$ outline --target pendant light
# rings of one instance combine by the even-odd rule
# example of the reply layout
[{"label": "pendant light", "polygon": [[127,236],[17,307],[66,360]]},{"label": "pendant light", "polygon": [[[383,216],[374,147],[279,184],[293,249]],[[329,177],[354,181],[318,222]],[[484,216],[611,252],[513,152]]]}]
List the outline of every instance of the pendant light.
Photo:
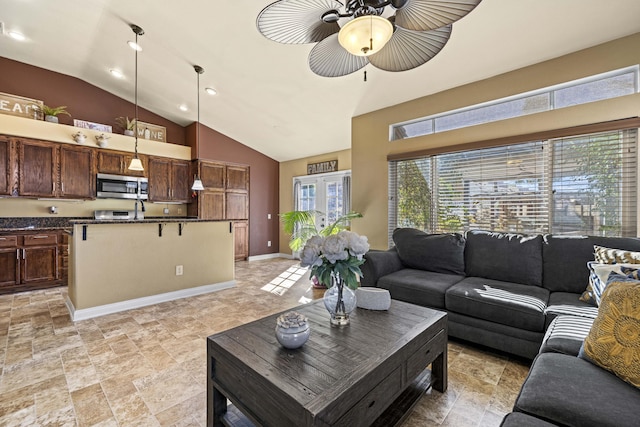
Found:
[{"label": "pendant light", "polygon": [[[194,65],[194,69],[197,74],[197,118],[196,127],[197,125],[196,134],[196,146],[197,148],[200,141],[200,90],[200,86],[199,82],[200,78],[200,74],[204,74],[204,69],[198,65]],[[204,190],[204,185],[197,174],[194,177],[194,181],[191,189],[195,191],[200,191]]]},{"label": "pendant light", "polygon": [[144,35],[144,30],[139,26],[132,24],[131,28],[135,34],[135,46],[129,42],[129,44],[135,52],[135,114],[134,119],[135,153],[129,165],[128,169],[134,171],[145,171],[141,161],[138,156],[138,51],[142,49],[138,43],[138,36]]}]

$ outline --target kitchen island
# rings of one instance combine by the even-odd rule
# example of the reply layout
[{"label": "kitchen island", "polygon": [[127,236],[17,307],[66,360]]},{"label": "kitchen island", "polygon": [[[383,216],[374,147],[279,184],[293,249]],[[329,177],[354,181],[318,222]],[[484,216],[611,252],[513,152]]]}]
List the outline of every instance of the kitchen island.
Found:
[{"label": "kitchen island", "polygon": [[232,224],[228,221],[217,221],[181,218],[125,221],[72,220],[73,234],[70,239],[69,256],[69,277],[67,305],[74,321],[214,291],[235,286],[234,273],[234,246]]}]

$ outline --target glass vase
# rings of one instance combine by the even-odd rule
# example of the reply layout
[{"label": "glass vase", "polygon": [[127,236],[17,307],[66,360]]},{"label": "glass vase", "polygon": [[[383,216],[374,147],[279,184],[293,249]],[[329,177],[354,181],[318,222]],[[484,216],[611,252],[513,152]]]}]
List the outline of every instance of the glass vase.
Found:
[{"label": "glass vase", "polygon": [[324,294],[323,298],[324,304],[331,316],[330,323],[337,326],[348,325],[350,321],[349,316],[356,306],[356,296],[354,291],[347,286],[337,273],[332,273],[332,285]]}]

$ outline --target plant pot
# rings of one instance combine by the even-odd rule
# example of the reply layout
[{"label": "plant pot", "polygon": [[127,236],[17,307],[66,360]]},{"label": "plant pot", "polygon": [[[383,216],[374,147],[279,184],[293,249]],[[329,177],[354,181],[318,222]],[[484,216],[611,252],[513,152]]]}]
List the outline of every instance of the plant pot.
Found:
[{"label": "plant pot", "polygon": [[135,131],[131,130],[126,129],[125,131],[124,129],[124,135],[133,137],[134,136],[134,132]]},{"label": "plant pot", "polygon": [[45,116],[44,120],[48,122],[55,123],[59,123],[58,117],[56,116],[49,115],[45,115]]}]

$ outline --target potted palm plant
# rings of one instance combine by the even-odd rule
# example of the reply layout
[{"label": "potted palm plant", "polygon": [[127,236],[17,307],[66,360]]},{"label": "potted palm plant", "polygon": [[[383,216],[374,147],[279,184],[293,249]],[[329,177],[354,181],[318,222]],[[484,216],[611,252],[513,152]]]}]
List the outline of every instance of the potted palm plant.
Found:
[{"label": "potted palm plant", "polygon": [[66,111],[67,106],[50,107],[46,105],[42,105],[42,113],[44,116],[44,120],[49,122],[56,123],[60,123],[57,116],[61,114],[65,114],[69,116],[71,115]]},{"label": "potted palm plant", "polygon": [[136,118],[130,119],[127,117],[122,117],[122,116],[115,119],[116,124],[123,128],[124,130],[124,135],[130,136],[134,136],[134,130],[136,122]]},{"label": "potted palm plant", "polygon": [[[325,213],[315,210],[308,211],[292,211],[279,214],[285,232],[291,235],[289,242],[289,246],[295,255],[302,250],[309,239],[314,236],[327,237],[348,229],[350,221],[355,218],[361,218],[362,214],[355,212],[350,212],[337,218],[335,221],[319,229],[316,227],[316,216],[321,216]],[[311,279],[315,287],[325,287],[325,284],[320,284],[316,276],[312,276]]]}]

